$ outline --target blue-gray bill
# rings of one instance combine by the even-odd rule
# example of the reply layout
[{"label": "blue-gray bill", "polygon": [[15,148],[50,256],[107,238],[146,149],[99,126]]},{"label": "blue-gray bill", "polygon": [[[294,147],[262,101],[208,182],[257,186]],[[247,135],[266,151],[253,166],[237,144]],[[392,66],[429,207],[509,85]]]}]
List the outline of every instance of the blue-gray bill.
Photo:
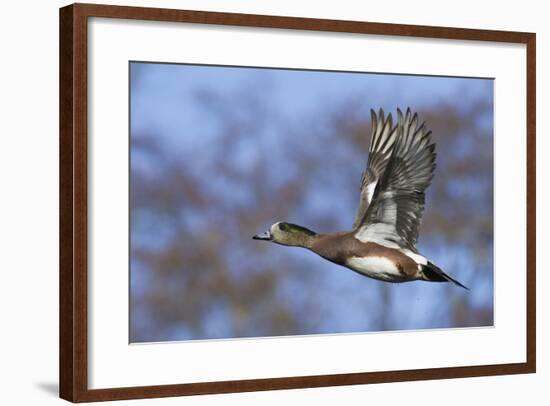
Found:
[{"label": "blue-gray bill", "polygon": [[254,235],[252,238],[256,240],[265,240],[270,241],[272,238],[270,231],[267,231],[261,234]]}]

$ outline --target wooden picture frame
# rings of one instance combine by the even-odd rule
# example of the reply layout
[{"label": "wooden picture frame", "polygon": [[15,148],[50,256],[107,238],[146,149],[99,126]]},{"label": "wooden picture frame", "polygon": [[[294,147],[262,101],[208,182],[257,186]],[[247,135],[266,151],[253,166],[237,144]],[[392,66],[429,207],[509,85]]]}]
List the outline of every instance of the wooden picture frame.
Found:
[{"label": "wooden picture frame", "polygon": [[[535,129],[536,125],[535,78],[535,33],[529,33],[347,21],[195,11],[84,4],[74,4],[60,9],[60,287],[60,397],[73,402],[83,402],[206,394],[375,383],[530,373],[536,371],[536,280],[535,270],[536,242]],[[473,41],[484,41],[525,44],[527,49],[526,69],[527,89],[525,104],[527,119],[527,165],[524,169],[527,183],[527,210],[525,214],[527,227],[526,362],[516,363],[390,371],[258,379],[99,389],[90,389],[88,385],[88,169],[89,160],[87,143],[88,107],[88,20],[91,16],[115,19],[140,20],[300,30]]]}]

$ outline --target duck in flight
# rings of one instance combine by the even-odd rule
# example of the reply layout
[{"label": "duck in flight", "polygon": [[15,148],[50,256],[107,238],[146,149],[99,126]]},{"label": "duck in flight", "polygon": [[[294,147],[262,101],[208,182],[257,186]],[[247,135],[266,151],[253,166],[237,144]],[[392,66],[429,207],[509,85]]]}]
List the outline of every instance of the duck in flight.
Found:
[{"label": "duck in flight", "polygon": [[302,247],[310,250],[327,260],[350,269],[364,276],[387,282],[405,282],[419,280],[434,282],[451,282],[465,289],[469,289],[448,275],[417,251],[416,245],[425,202],[425,191],[434,176],[436,154],[435,147],[424,124],[419,125],[418,116],[407,109],[405,116],[397,109],[398,122],[394,127],[391,114],[386,117],[381,108],[378,115],[371,109],[372,128],[367,167],[362,176],[359,208],[351,231],[320,234],[298,225],[285,222],[277,222],[261,235],[255,235],[253,239],[269,241],[282,245]]}]

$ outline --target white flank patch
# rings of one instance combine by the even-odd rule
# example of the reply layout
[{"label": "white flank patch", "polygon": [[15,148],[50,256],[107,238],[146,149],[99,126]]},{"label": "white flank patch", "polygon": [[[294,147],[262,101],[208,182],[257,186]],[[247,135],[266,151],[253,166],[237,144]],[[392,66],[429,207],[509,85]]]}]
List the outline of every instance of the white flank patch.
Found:
[{"label": "white flank patch", "polygon": [[400,251],[407,256],[412,259],[418,264],[425,265],[427,265],[427,259],[423,256],[406,249],[401,249]]},{"label": "white flank patch", "polygon": [[398,269],[394,262],[387,258],[381,257],[352,257],[347,262],[348,267],[364,275],[372,278],[387,281],[403,281],[403,276]]}]

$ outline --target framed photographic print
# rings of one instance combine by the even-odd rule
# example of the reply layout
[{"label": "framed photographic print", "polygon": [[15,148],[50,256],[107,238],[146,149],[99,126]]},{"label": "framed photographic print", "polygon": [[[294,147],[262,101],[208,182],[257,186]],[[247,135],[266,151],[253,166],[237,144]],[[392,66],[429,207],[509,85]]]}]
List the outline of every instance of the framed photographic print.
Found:
[{"label": "framed photographic print", "polygon": [[96,401],[511,374],[535,372],[535,34],[527,33],[85,4],[75,4],[60,9],[60,397],[75,402]]}]

